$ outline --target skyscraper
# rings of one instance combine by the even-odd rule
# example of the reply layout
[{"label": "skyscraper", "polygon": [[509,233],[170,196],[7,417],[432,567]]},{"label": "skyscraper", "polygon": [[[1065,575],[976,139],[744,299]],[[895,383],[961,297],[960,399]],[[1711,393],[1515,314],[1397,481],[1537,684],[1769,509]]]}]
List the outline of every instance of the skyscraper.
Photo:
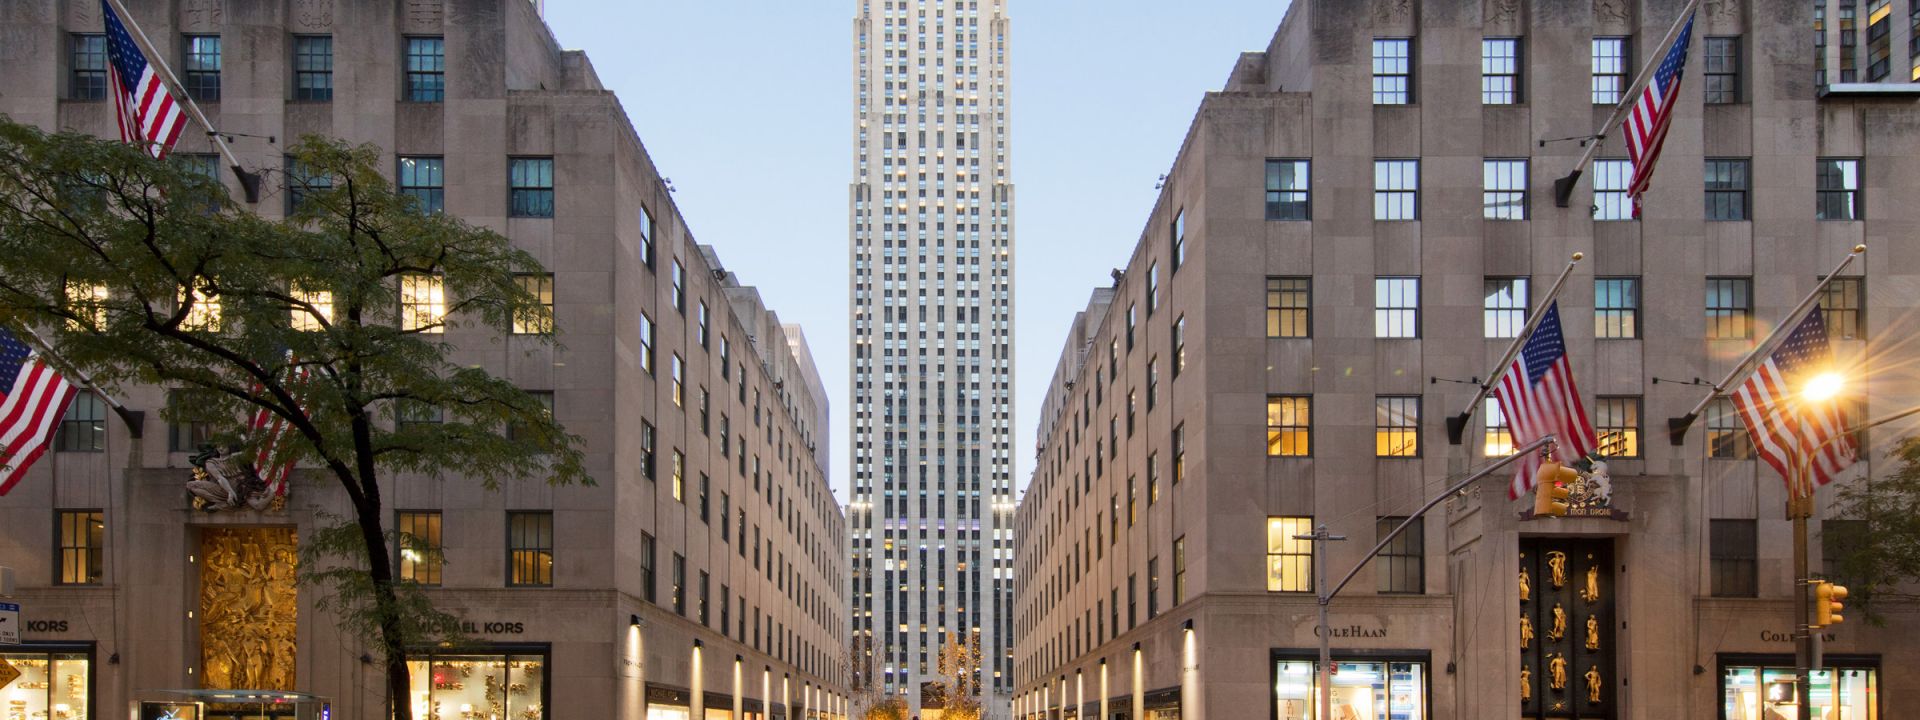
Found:
[{"label": "skyscraper", "polygon": [[939,653],[949,635],[978,643],[982,664],[977,680],[990,710],[1003,710],[1011,674],[1007,612],[1011,600],[1012,186],[1007,155],[1008,20],[1004,0],[859,0],[853,30],[855,64],[853,181],[850,186],[853,528],[851,543],[855,671],[920,710],[922,684],[939,680]]}]

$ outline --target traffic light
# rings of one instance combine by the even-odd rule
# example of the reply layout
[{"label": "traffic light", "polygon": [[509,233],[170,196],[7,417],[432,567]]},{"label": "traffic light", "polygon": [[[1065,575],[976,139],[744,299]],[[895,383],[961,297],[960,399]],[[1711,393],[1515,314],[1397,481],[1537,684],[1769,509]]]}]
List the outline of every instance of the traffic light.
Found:
[{"label": "traffic light", "polygon": [[1567,500],[1570,490],[1563,485],[1572,481],[1579,476],[1575,470],[1563,466],[1554,459],[1543,460],[1535,479],[1535,500],[1534,517],[1555,516],[1565,516],[1567,512]]},{"label": "traffic light", "polygon": [[1814,589],[1815,595],[1813,627],[1823,627],[1840,623],[1845,620],[1841,613],[1844,608],[1842,601],[1850,595],[1846,587],[1826,581],[1816,581]]}]

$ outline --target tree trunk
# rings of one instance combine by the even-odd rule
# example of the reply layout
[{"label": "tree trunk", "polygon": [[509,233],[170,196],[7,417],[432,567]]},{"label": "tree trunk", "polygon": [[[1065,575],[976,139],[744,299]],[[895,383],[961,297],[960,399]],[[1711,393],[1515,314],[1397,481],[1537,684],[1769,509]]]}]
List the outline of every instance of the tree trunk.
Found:
[{"label": "tree trunk", "polygon": [[400,720],[412,720],[412,710],[408,698],[410,683],[406,662],[406,653],[396,614],[398,599],[394,590],[392,570],[380,518],[380,503],[377,494],[369,494],[356,504],[357,520],[365,544],[369,573],[375,594],[375,611],[378,615],[382,657],[390,706],[388,716]]}]

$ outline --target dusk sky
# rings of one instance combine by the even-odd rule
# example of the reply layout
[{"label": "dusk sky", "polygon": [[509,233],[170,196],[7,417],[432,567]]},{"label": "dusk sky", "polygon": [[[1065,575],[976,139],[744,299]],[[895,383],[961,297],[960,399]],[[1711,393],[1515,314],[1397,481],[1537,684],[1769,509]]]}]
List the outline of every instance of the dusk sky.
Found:
[{"label": "dusk sky", "polygon": [[[847,501],[849,448],[848,185],[852,178],[852,37],[855,0],[709,0],[705,1],[547,0],[547,17],[562,47],[586,50],[603,81],[617,93],[654,162],[677,190],[673,196],[698,242],[716,246],[724,265],[755,287],[784,322],[802,324],[827,390],[832,416],[832,484],[840,501]],[[1204,92],[1220,89],[1240,51],[1263,50],[1285,12],[1287,0],[1210,0],[1166,1],[1008,0],[1011,34],[1010,166],[1015,188],[1015,486],[1023,489],[1031,475],[1036,415],[1073,315],[1131,254],[1156,196],[1155,179],[1170,166]]]}]

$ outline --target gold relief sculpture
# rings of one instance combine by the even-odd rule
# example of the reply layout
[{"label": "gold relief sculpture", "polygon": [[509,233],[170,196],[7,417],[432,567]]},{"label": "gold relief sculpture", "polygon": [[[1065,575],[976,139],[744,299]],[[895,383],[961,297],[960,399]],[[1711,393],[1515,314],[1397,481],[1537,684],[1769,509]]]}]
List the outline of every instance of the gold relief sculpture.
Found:
[{"label": "gold relief sculpture", "polygon": [[1526,702],[1530,700],[1532,696],[1531,681],[1531,670],[1523,665],[1520,671],[1520,698],[1522,702]]},{"label": "gold relief sculpture", "polygon": [[297,543],[293,528],[203,528],[201,538],[200,640],[202,649],[202,687],[212,689],[294,690],[297,618],[296,573]]},{"label": "gold relief sculpture", "polygon": [[1531,593],[1530,588],[1530,577],[1528,572],[1524,566],[1519,570],[1519,596],[1522,603],[1529,602]]},{"label": "gold relief sculpture", "polygon": [[1596,651],[1600,649],[1600,642],[1599,625],[1597,619],[1593,616],[1589,616],[1586,621],[1586,633],[1585,648],[1590,651]]},{"label": "gold relief sculpture", "polygon": [[1564,711],[1567,709],[1565,701],[1555,701],[1552,706],[1551,709],[1555,711]]},{"label": "gold relief sculpture", "polygon": [[1568,680],[1568,664],[1564,656],[1558,653],[1551,653],[1549,657],[1548,666],[1550,674],[1549,685],[1553,690],[1565,690]]},{"label": "gold relief sculpture", "polygon": [[1597,704],[1601,702],[1601,696],[1602,678],[1596,666],[1590,666],[1589,670],[1584,675],[1590,703]]},{"label": "gold relief sculpture", "polygon": [[1552,623],[1547,634],[1548,639],[1552,641],[1558,641],[1563,638],[1566,630],[1567,614],[1557,601],[1551,611]]},{"label": "gold relief sculpture", "polygon": [[[1599,569],[1597,564],[1589,564],[1586,573],[1585,586],[1582,592],[1583,599],[1589,604],[1597,602],[1600,597],[1598,574],[1599,576]],[[1589,561],[1593,557],[1589,555]]]},{"label": "gold relief sculpture", "polygon": [[1536,633],[1532,622],[1529,617],[1523,615],[1520,619],[1520,638],[1522,649],[1525,650],[1530,648],[1530,644]]},{"label": "gold relief sculpture", "polygon": [[1553,551],[1548,553],[1548,565],[1551,572],[1551,584],[1554,589],[1561,589],[1566,583],[1566,556],[1564,552]]}]

